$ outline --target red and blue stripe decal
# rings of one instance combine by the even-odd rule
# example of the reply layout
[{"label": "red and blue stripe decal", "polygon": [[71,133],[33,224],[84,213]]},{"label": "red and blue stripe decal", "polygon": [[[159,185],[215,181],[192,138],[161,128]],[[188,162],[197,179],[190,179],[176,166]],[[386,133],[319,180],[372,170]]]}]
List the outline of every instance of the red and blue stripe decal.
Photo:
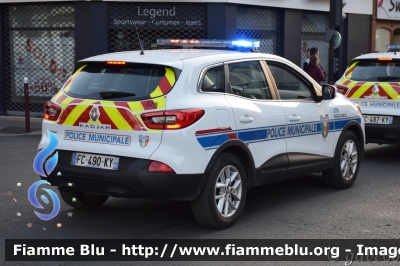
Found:
[{"label": "red and blue stripe decal", "polygon": [[196,137],[201,146],[205,148],[206,149],[215,149],[217,148],[225,142],[232,139],[237,139],[237,134],[229,127],[227,128],[221,128],[196,131]]},{"label": "red and blue stripe decal", "polygon": [[[300,137],[312,135],[317,135],[322,133],[322,121],[312,121],[314,122],[303,123],[299,123],[288,125],[279,125],[267,127],[246,129],[244,130],[235,131],[230,128],[221,128],[196,131],[195,135],[200,145],[207,150],[216,149],[227,141],[234,139],[238,139],[247,144],[289,138]],[[355,121],[361,124],[362,118],[360,117],[348,117],[350,118],[337,119],[329,121],[329,132],[341,131],[350,121]]]}]

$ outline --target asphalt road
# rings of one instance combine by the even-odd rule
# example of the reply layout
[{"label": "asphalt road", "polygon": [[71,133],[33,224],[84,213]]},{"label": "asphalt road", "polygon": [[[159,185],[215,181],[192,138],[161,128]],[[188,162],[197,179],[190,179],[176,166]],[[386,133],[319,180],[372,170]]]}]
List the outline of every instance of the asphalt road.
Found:
[{"label": "asphalt road", "polygon": [[[286,239],[351,239],[400,238],[400,181],[400,146],[368,144],[363,162],[356,183],[348,190],[337,190],[326,187],[322,181],[319,173],[284,182],[257,188],[249,191],[246,205],[241,217],[233,227],[225,230],[214,230],[199,226],[185,203],[110,198],[100,209],[86,211],[76,210],[61,202],[61,209],[57,217],[49,221],[43,221],[37,218],[33,212],[34,207],[28,201],[27,190],[38,178],[33,170],[32,165],[39,139],[35,138],[7,137],[0,137],[0,176],[1,180],[0,191],[0,265],[189,265],[344,265],[344,262],[303,262],[262,262],[211,262],[138,262],[4,262],[5,239],[178,239],[243,239],[247,238]],[[67,212],[72,212],[74,217],[68,217]],[[57,222],[62,224],[61,228],[56,227]],[[22,216],[16,216],[19,211]],[[30,222],[33,227],[27,227]],[[375,265],[385,265],[383,262]]]}]

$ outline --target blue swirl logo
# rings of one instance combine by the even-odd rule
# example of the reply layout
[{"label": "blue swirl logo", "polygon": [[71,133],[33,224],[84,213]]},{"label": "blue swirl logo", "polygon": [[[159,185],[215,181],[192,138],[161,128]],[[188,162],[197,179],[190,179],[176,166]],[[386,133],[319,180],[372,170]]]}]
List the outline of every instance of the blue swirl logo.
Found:
[{"label": "blue swirl logo", "polygon": [[[54,169],[57,164],[58,160],[58,152],[55,152],[58,145],[59,141],[55,135],[51,131],[47,130],[49,141],[48,145],[37,154],[34,160],[33,167],[36,173],[42,176],[48,176]],[[34,211],[38,218],[46,221],[52,219],[59,213],[60,209],[60,201],[58,195],[53,191],[49,189],[42,188],[50,197],[53,203],[53,211],[49,214],[44,214]],[[50,185],[49,181],[41,180],[32,184],[28,191],[28,198],[31,204],[35,207],[39,209],[45,209],[39,202],[36,196],[37,192],[39,186],[43,184]],[[45,204],[49,204],[49,198],[45,195],[41,195],[41,199]]]},{"label": "blue swirl logo", "polygon": [[[39,218],[46,221],[51,219],[53,218],[59,213],[60,209],[60,201],[57,194],[53,191],[49,189],[43,188],[41,189],[48,193],[53,203],[53,209],[51,213],[49,214],[42,214],[36,211],[33,212],[37,215],[38,219]],[[37,199],[36,195],[38,187],[43,184],[50,185],[50,183],[44,180],[40,180],[31,185],[31,186],[28,191],[28,198],[31,204],[35,207],[40,209],[44,209],[44,208],[39,202]],[[44,203],[49,204],[49,200],[46,195],[41,195],[41,198]]]},{"label": "blue swirl logo", "polygon": [[[54,169],[58,161],[58,152],[55,152],[57,145],[58,147],[59,141],[57,138],[51,131],[47,130],[48,135],[49,137],[49,141],[48,145],[37,154],[34,160],[33,167],[36,173],[40,175],[41,176],[48,176]],[[54,154],[55,155],[51,156],[50,155]]]}]

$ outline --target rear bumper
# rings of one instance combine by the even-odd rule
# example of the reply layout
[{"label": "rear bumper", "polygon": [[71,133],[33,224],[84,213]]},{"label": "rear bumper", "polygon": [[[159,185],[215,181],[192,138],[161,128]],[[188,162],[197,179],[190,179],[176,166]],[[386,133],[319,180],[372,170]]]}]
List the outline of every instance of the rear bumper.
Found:
[{"label": "rear bumper", "polygon": [[380,124],[365,124],[366,138],[366,142],[368,143],[391,144],[400,144],[400,117],[398,116],[393,116],[393,124],[388,125]]},{"label": "rear bumper", "polygon": [[[94,193],[116,197],[135,198],[150,198],[172,200],[180,200],[189,201],[195,199],[201,191],[205,175],[203,174],[169,174],[148,172],[148,168],[151,162],[150,160],[120,157],[118,170],[108,170],[84,167],[71,165],[72,152],[60,150],[58,152],[59,157],[57,166],[47,178],[41,178],[48,181],[51,185],[56,186],[63,190],[69,190]],[[56,173],[61,172],[61,177]],[[67,185],[72,182],[72,186]]]}]

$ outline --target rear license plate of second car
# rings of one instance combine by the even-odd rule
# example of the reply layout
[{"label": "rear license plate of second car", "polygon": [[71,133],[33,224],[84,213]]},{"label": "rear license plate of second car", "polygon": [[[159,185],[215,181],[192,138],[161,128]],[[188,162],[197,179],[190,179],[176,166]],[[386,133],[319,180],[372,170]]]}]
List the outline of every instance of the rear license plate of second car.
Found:
[{"label": "rear license plate of second car", "polygon": [[71,164],[73,165],[87,167],[106,169],[113,170],[117,170],[118,168],[119,161],[119,157],[93,154],[74,152],[72,156]]},{"label": "rear license plate of second car", "polygon": [[392,124],[393,122],[393,117],[391,116],[381,116],[367,115],[363,115],[363,118],[365,123],[378,124]]}]

